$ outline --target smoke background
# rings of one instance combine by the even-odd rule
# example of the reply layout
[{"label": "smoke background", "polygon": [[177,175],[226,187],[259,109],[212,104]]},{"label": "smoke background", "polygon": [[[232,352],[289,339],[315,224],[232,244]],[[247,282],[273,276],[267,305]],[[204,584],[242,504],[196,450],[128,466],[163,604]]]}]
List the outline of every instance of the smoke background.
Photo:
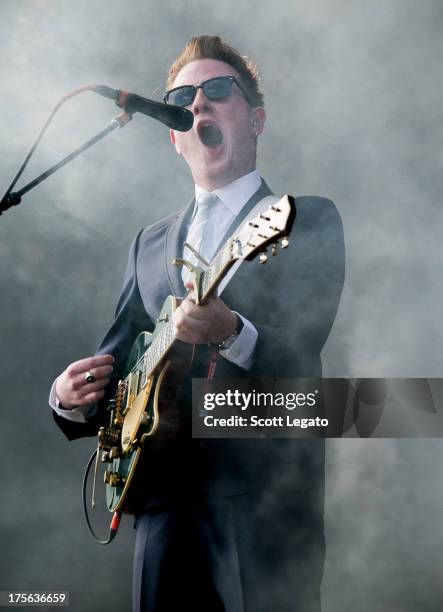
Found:
[{"label": "smoke background", "polygon": [[[344,220],[347,254],[347,277],[339,314],[323,355],[325,377],[440,377],[442,370],[441,280],[442,104],[443,4],[436,0],[333,1],[231,2],[215,5],[195,0],[180,3],[134,0],[130,4],[101,0],[35,0],[31,2],[2,0],[0,7],[1,158],[0,177],[4,191],[54,104],[66,92],[85,83],[100,82],[160,99],[168,66],[192,35],[215,32],[260,64],[268,123],[260,144],[258,167],[276,193],[325,195],[335,201]],[[170,146],[166,127],[137,115],[126,128],[103,141],[26,196],[18,208],[9,210],[0,220],[1,310],[1,438],[3,453],[3,493],[0,514],[0,589],[70,589],[72,610],[121,611],[129,609],[133,535],[131,520],[127,518],[116,541],[107,549],[99,548],[87,534],[82,516],[80,491],[81,473],[95,442],[91,439],[68,444],[52,423],[46,401],[51,380],[71,361],[91,354],[111,321],[126,262],[128,247],[138,229],[182,207],[192,193],[191,175]],[[340,440],[328,442],[327,557],[323,587],[324,611],[433,611],[442,609],[442,485],[440,440]],[[87,93],[61,110],[19,186],[104,127],[118,111],[111,102]]]}]

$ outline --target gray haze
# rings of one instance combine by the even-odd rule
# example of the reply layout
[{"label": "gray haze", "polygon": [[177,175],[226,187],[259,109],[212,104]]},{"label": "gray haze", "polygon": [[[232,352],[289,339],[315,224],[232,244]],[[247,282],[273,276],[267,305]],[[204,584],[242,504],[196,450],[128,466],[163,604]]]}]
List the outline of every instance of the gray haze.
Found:
[{"label": "gray haze", "polygon": [[[441,68],[443,52],[443,4],[437,0],[331,1],[285,0],[276,4],[226,1],[217,5],[201,1],[173,2],[94,0],[1,0],[0,7],[1,158],[0,183],[3,192],[53,106],[63,94],[83,84],[99,82],[160,99],[168,66],[191,36],[203,33],[218,34],[260,64],[268,123],[260,142],[259,169],[276,193],[324,195],[334,200],[343,218],[347,252],[347,277],[340,310],[323,356],[326,377],[440,377],[443,367],[441,308],[443,292],[441,277],[443,90]],[[189,173],[170,145],[166,127],[137,115],[125,129],[112,135],[26,196],[21,206],[0,218],[2,411],[1,432],[4,482],[0,518],[1,538],[0,589],[70,589],[72,610],[122,612],[129,609],[133,532],[129,517],[114,544],[102,550],[88,537],[82,516],[80,489],[82,470],[94,445],[94,439],[68,444],[52,423],[46,401],[51,381],[70,361],[92,354],[111,320],[131,241],[138,229],[182,207],[193,193]],[[442,509],[441,440],[335,440],[328,445],[327,560],[323,588],[324,612],[429,611],[442,610]],[[67,104],[56,119],[19,186],[105,126],[119,111],[111,102],[87,93]]]}]

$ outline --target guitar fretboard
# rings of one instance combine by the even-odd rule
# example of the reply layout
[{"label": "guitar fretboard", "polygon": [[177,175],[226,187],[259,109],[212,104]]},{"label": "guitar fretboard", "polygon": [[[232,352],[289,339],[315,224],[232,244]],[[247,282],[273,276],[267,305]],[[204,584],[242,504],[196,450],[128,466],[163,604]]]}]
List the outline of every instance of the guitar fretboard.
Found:
[{"label": "guitar fretboard", "polygon": [[210,294],[214,292],[220,281],[234,262],[231,252],[231,245],[232,241],[230,238],[225,245],[220,249],[211,262],[209,266],[202,276],[202,301],[208,298]]}]

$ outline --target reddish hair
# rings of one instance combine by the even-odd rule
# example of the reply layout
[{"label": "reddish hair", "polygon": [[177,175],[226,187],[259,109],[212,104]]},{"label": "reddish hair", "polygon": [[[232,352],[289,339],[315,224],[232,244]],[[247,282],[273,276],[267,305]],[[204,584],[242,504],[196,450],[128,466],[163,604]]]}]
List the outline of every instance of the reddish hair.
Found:
[{"label": "reddish hair", "polygon": [[172,65],[169,70],[167,82],[167,89],[171,88],[177,75],[185,65],[195,60],[202,59],[212,59],[221,61],[229,65],[236,70],[248,95],[253,106],[264,106],[263,95],[259,88],[259,76],[256,64],[245,57],[240,55],[237,50],[222,41],[219,36],[202,35],[193,38],[189,41]]}]

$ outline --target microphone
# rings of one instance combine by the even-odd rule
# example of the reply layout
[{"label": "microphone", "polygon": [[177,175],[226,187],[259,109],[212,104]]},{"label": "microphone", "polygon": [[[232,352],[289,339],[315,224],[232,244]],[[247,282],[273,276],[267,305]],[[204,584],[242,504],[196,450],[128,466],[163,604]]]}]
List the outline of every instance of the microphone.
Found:
[{"label": "microphone", "polygon": [[93,86],[93,91],[105,97],[112,99],[119,107],[124,109],[129,114],[140,112],[156,119],[174,130],[186,132],[192,127],[194,118],[193,113],[185,108],[173,105],[157,102],[123,90],[117,90],[101,84],[97,84]]}]

